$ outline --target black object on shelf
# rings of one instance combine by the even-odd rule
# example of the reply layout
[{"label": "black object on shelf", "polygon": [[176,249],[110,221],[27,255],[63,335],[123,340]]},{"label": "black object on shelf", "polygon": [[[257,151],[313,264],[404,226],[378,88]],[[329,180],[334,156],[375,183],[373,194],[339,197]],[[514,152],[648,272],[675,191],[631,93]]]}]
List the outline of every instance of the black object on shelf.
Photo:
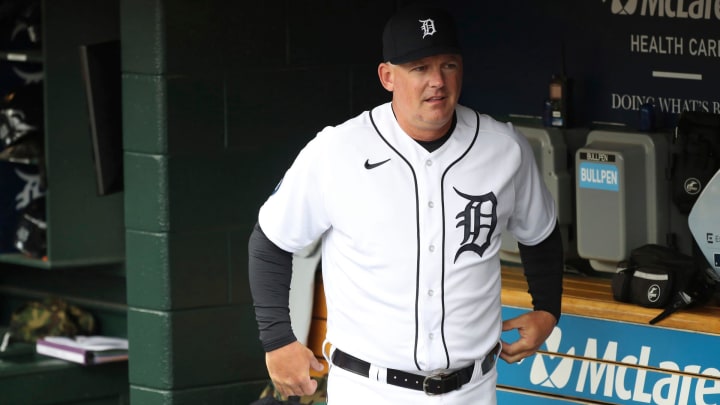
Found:
[{"label": "black object on shelf", "polygon": [[87,100],[87,107],[92,145],[98,194],[102,196],[122,191],[123,187],[122,111],[121,100],[121,76],[120,43],[119,39],[105,42],[84,45],[80,46],[80,56],[82,72],[82,78]]}]

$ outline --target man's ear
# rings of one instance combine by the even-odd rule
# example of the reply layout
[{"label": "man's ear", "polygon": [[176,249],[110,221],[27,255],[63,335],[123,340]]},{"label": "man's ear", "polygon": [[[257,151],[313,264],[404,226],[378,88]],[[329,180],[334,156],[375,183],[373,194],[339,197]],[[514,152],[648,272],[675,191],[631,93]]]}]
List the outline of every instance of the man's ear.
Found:
[{"label": "man's ear", "polygon": [[388,63],[383,62],[379,64],[378,69],[378,73],[381,84],[386,90],[392,92],[394,89],[394,71],[392,66]]}]

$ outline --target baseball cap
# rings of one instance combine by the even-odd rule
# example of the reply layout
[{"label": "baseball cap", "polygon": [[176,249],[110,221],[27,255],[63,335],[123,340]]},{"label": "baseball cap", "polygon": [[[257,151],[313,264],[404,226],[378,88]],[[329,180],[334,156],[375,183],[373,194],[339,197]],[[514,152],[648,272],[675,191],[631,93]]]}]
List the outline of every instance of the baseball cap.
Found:
[{"label": "baseball cap", "polygon": [[461,49],[458,42],[455,22],[453,18],[447,11],[433,6],[411,5],[400,10],[386,23],[383,33],[383,59],[394,64],[400,64],[430,56],[441,54],[461,54]]}]

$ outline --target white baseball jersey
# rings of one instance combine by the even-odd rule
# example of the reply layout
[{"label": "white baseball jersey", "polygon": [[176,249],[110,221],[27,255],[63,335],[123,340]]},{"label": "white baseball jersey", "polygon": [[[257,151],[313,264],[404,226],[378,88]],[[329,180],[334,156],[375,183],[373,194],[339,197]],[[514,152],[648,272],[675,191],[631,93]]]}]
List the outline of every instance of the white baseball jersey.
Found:
[{"label": "white baseball jersey", "polygon": [[534,245],[544,240],[554,229],[556,221],[555,205],[539,174],[529,144],[510,124],[503,124],[463,106],[456,107],[457,124],[450,138],[437,150],[429,152],[400,129],[388,102],[335,127],[326,127],[301,151],[275,192],[260,209],[259,224],[269,239],[281,248],[294,253],[322,236],[322,269],[328,309],[328,340],[335,346],[359,358],[381,366],[409,371],[462,368],[486,355],[497,342],[501,333],[500,262],[501,230],[507,229],[523,244]]}]

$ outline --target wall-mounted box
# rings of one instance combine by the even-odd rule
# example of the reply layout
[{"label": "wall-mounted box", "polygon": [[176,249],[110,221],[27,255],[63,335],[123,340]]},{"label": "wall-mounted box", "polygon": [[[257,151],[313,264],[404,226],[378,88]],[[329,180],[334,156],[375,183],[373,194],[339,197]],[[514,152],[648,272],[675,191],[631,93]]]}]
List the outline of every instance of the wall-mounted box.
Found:
[{"label": "wall-mounted box", "polygon": [[668,143],[666,134],[622,132],[597,130],[589,132],[586,145],[575,153],[575,177],[577,224],[577,246],[579,256],[588,260],[596,271],[615,272],[618,263],[628,258],[631,250],[644,244],[651,243],[665,244],[669,229],[670,210],[669,183],[666,177],[668,160]]},{"label": "wall-mounted box", "polygon": [[[572,228],[574,220],[572,202],[572,179],[568,171],[567,149],[562,130],[555,128],[549,128],[525,126],[516,126],[517,130],[526,136],[532,148],[536,162],[546,186],[555,200],[558,217],[558,221],[563,239],[566,257],[574,255],[575,248]],[[517,242],[509,232],[503,232],[502,237],[502,243],[500,253],[501,260],[512,263],[521,263]]]}]

